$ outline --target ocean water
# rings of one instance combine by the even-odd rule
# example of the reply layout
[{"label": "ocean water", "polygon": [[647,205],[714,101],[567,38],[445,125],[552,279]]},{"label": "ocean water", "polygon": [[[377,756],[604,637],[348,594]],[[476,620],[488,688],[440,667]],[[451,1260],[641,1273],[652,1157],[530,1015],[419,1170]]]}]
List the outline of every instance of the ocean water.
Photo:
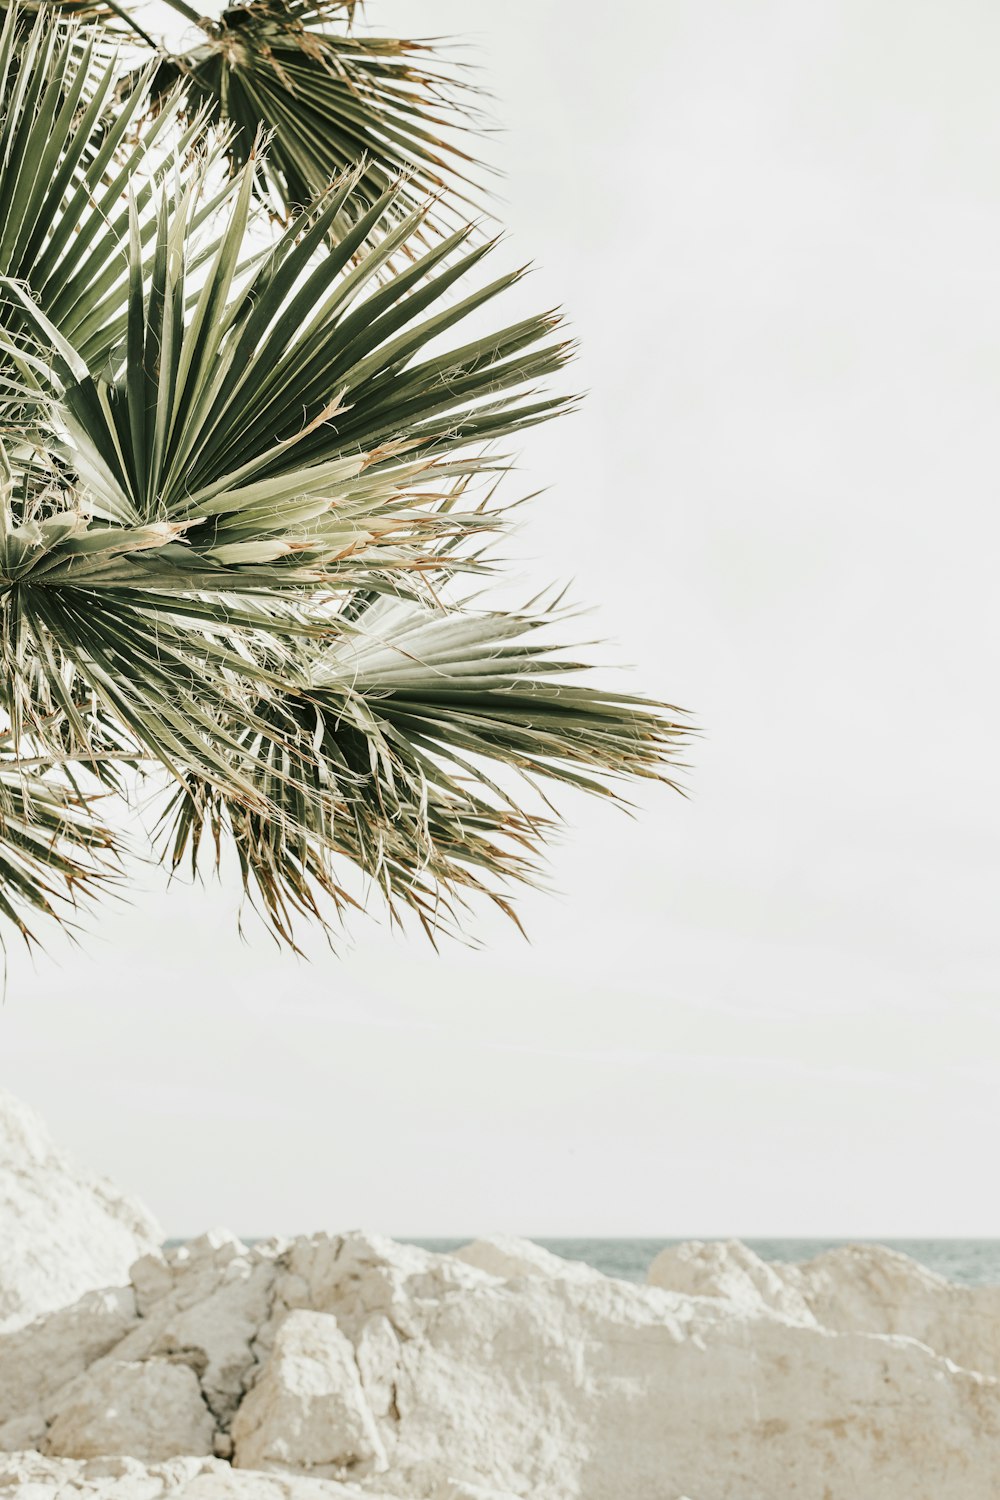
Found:
[{"label": "ocean water", "polygon": [[[959,1239],[893,1240],[876,1242],[904,1253],[936,1272],[957,1283],[969,1285],[1000,1284],[1000,1240],[963,1240]],[[648,1266],[664,1246],[682,1243],[683,1239],[549,1239],[538,1238],[534,1242],[564,1258],[582,1261],[610,1276],[637,1282],[644,1282]],[[802,1239],[750,1239],[743,1241],[764,1260],[789,1262],[804,1261],[827,1250],[860,1241],[845,1239],[822,1240]],[[472,1236],[463,1239],[414,1239],[407,1241],[435,1251],[451,1251],[468,1242]]]},{"label": "ocean water", "polygon": [[[743,1242],[765,1261],[802,1262],[831,1249],[853,1244],[876,1243],[901,1252],[955,1283],[967,1285],[1000,1284],[1000,1239],[899,1239],[871,1240],[847,1239],[743,1238]],[[686,1236],[673,1238],[533,1238],[534,1243],[566,1259],[581,1261],[609,1276],[639,1283],[644,1282],[649,1265],[661,1249],[700,1237]],[[396,1235],[396,1240],[440,1253],[451,1252],[470,1242],[474,1235],[457,1238],[419,1238]],[[184,1238],[168,1238],[164,1243],[168,1249],[184,1245]],[[246,1244],[256,1243],[257,1236],[244,1236]]]}]

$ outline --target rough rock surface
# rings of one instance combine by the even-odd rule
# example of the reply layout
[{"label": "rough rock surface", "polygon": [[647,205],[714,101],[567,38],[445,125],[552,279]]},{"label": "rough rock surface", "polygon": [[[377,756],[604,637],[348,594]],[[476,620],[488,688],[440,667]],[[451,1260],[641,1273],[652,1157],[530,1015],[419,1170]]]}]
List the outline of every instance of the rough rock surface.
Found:
[{"label": "rough rock surface", "polygon": [[45,1439],[48,1413],[56,1396],[123,1339],[136,1322],[135,1300],[131,1287],[88,1293],[72,1306],[47,1315],[22,1329],[0,1337],[0,1450],[34,1447]]},{"label": "rough rock surface", "polygon": [[900,1253],[883,1246],[858,1244],[838,1247],[802,1264],[765,1263],[742,1243],[732,1242],[690,1242],[661,1251],[647,1273],[650,1284],[691,1295],[738,1301],[751,1312],[755,1303],[832,1331],[898,1335],[918,1340],[963,1367],[1000,1378],[1000,1286],[957,1286]]},{"label": "rough rock surface", "polygon": [[111,1183],[80,1170],[53,1144],[40,1120],[26,1105],[0,1090],[0,1330],[16,1328],[43,1313],[70,1304],[90,1290],[127,1283],[129,1267],[136,1257],[157,1246],[162,1236],[157,1224],[142,1206],[119,1192]]},{"label": "rough rock surface", "polygon": [[[997,1292],[956,1288],[887,1250],[837,1252],[802,1267],[766,1267],[743,1246],[686,1246],[657,1258],[649,1287],[614,1281],[515,1241],[481,1242],[449,1257],[357,1233],[248,1246],[217,1232],[177,1251],[147,1255],[135,1265],[131,1292],[89,1297],[0,1340],[0,1443],[29,1450],[0,1460],[0,1490],[27,1500],[58,1493],[122,1500],[359,1500],[515,1500],[860,1500],[995,1500],[1000,1461],[1000,1385],[982,1366],[996,1357]],[[187,1444],[219,1456],[157,1460]],[[55,1458],[55,1451],[82,1453],[81,1443],[110,1457]],[[140,1437],[135,1391],[143,1390],[147,1433]]]},{"label": "rough rock surface", "polygon": [[663,1249],[652,1263],[646,1276],[649,1284],[689,1296],[721,1298],[752,1316],[766,1309],[799,1322],[815,1324],[812,1312],[796,1286],[782,1273],[792,1268],[765,1262],[739,1240],[725,1241],[691,1241]]},{"label": "rough rock surface", "polygon": [[[109,1457],[84,1461],[52,1460],[31,1452],[0,1456],[0,1496],[14,1500],[50,1500],[54,1496],[71,1500],[392,1500],[369,1490],[363,1492],[355,1486],[322,1480],[234,1470],[229,1464],[210,1458],[184,1457],[149,1466],[128,1457]],[[467,1500],[464,1496],[449,1495],[446,1500]]]},{"label": "rough rock surface", "polygon": [[271,1352],[257,1382],[240,1407],[233,1425],[234,1461],[241,1468],[314,1470],[333,1478],[353,1469],[355,1473],[382,1472],[387,1468],[385,1452],[362,1386],[354,1349],[331,1314],[298,1309],[289,1312],[279,1326]]},{"label": "rough rock surface", "polygon": [[584,1263],[565,1259],[531,1242],[514,1236],[502,1235],[477,1240],[452,1252],[454,1258],[500,1278],[510,1280],[521,1276],[532,1277],[555,1277],[588,1281],[600,1278],[600,1273]]},{"label": "rough rock surface", "polygon": [[166,1255],[156,1252],[142,1257],[132,1269],[138,1319],[115,1353],[128,1361],[162,1357],[186,1360],[198,1373],[207,1405],[226,1430],[257,1360],[253,1345],[261,1329],[269,1323],[274,1295],[276,1245],[262,1244],[251,1250],[226,1231],[213,1231]]},{"label": "rough rock surface", "polygon": [[188,1365],[159,1358],[138,1362],[104,1358],[70,1383],[56,1398],[50,1409],[44,1448],[51,1455],[73,1458],[93,1458],[111,1454],[132,1456],[153,1462],[177,1456],[200,1456],[212,1454],[215,1426],[202,1397],[197,1376]]}]

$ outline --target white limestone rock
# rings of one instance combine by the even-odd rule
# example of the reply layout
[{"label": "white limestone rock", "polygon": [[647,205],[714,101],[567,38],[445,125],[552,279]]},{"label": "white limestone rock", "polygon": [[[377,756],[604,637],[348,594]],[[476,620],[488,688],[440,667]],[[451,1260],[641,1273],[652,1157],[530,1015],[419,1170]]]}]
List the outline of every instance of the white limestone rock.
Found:
[{"label": "white limestone rock", "polygon": [[560,1279],[592,1280],[601,1274],[588,1265],[559,1256],[528,1240],[508,1235],[498,1235],[478,1239],[450,1253],[454,1258],[504,1280],[522,1277],[554,1277]]},{"label": "white limestone rock", "polygon": [[1000,1286],[956,1286],[901,1253],[882,1246],[852,1245],[831,1250],[802,1265],[782,1267],[786,1282],[800,1293],[820,1325],[839,1331],[851,1329],[873,1333],[901,1334],[920,1340],[960,1365],[1000,1378]]},{"label": "white limestone rock", "polygon": [[775,1311],[797,1322],[815,1323],[808,1303],[794,1282],[790,1284],[781,1267],[764,1261],[739,1240],[723,1241],[690,1241],[663,1249],[652,1262],[647,1274],[648,1284],[688,1295],[724,1298],[749,1315],[764,1308]]},{"label": "white limestone rock", "polygon": [[752,1312],[754,1305],[773,1308],[796,1321],[809,1322],[833,1331],[904,1335],[918,1340],[961,1366],[1000,1378],[1000,1286],[956,1286],[905,1255],[884,1246],[859,1244],[838,1247],[803,1263],[766,1263],[740,1242],[691,1242],[662,1250],[647,1273],[650,1284],[691,1295],[721,1298]]},{"label": "white limestone rock", "polygon": [[257,1364],[254,1342],[270,1316],[276,1272],[275,1245],[249,1248],[228,1232],[214,1231],[177,1249],[143,1257],[133,1268],[136,1302],[142,1316],[115,1351],[119,1359],[140,1360],[156,1357],[180,1358],[197,1370],[205,1400],[220,1423],[228,1426]]},{"label": "white limestone rock", "polygon": [[[1000,1310],[997,1289],[956,1288],[882,1248],[834,1252],[802,1267],[767,1266],[739,1244],[679,1247],[657,1260],[658,1285],[634,1286],[536,1254],[517,1241],[481,1242],[457,1255],[438,1255],[366,1234],[322,1235],[253,1247],[215,1232],[178,1251],[147,1255],[135,1265],[133,1294],[93,1295],[0,1341],[0,1441],[38,1445],[47,1454],[0,1456],[0,1498],[62,1493],[112,1500],[355,1500],[382,1495],[408,1500],[682,1500],[993,1500],[1000,1466],[1000,1386],[994,1377]],[[54,1456],[102,1449],[120,1456],[84,1460]],[[207,1454],[235,1454],[235,1468]]]},{"label": "white limestone rock", "polygon": [[104,1357],[65,1387],[54,1399],[47,1414],[49,1424],[43,1447],[50,1455],[71,1458],[93,1458],[112,1455],[133,1457],[152,1462],[183,1455],[199,1456],[212,1454],[215,1424],[203,1400],[197,1376],[189,1366],[160,1359],[136,1362]]},{"label": "white limestone rock", "polygon": [[386,1456],[373,1415],[366,1401],[353,1348],[330,1313],[293,1310],[285,1316],[276,1333],[269,1358],[239,1410],[232,1429],[237,1467],[315,1471],[330,1477],[382,1473],[387,1467]]},{"label": "white limestone rock", "polygon": [[[390,1468],[377,1482],[400,1496],[436,1500],[452,1486],[532,1496],[532,1500],[615,1500],[623,1493],[663,1500],[686,1494],[705,1500],[856,1500],[858,1474],[866,1475],[866,1500],[985,1500],[1000,1460],[1000,1393],[995,1381],[956,1367],[915,1341],[851,1333],[837,1335],[763,1304],[681,1294],[609,1280],[538,1276],[504,1280],[462,1262],[368,1236],[352,1235],[297,1241],[284,1258],[276,1286],[276,1317],[288,1299],[332,1313],[355,1346],[361,1380],[385,1448]],[[258,1342],[264,1349],[274,1334],[264,1329]]]},{"label": "white limestone rock", "polygon": [[41,1314],[72,1303],[89,1290],[126,1283],[132,1261],[159,1243],[162,1232],[147,1211],[108,1182],[76,1167],[52,1142],[37,1115],[10,1094],[0,1092],[0,1332],[22,1326]]},{"label": "white limestone rock", "polygon": [[137,1321],[132,1289],[128,1287],[89,1292],[70,1307],[53,1312],[20,1329],[0,1337],[0,1450],[10,1451],[35,1445],[44,1438],[46,1425],[45,1415],[57,1393],[78,1377],[123,1339]]},{"label": "white limestone rock", "polygon": [[184,1457],[149,1465],[128,1457],[91,1459],[83,1461],[43,1457],[35,1452],[0,1456],[0,1496],[14,1500],[52,1500],[56,1496],[74,1500],[393,1500],[389,1496],[328,1480],[233,1470],[229,1465],[210,1458]]},{"label": "white limestone rock", "polygon": [[507,1491],[502,1491],[477,1485],[463,1484],[449,1484],[444,1500],[521,1500]]}]

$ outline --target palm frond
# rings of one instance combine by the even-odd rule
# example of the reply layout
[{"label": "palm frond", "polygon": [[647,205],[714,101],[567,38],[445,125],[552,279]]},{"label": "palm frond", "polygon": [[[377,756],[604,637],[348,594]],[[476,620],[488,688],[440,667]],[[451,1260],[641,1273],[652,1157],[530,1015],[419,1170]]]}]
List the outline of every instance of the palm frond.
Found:
[{"label": "palm frond", "polygon": [[[480,445],[563,407],[563,401],[534,397],[530,382],[562,366],[567,346],[551,339],[552,318],[527,320],[429,359],[423,349],[510,285],[516,272],[441,308],[445,295],[486,253],[460,233],[413,251],[409,270],[383,283],[377,274],[386,257],[419,236],[424,214],[407,215],[389,237],[374,237],[385,204],[376,205],[331,249],[335,220],[357,183],[352,176],[279,237],[272,252],[247,272],[243,257],[252,210],[253,162],[233,182],[211,258],[193,266],[192,229],[201,201],[198,174],[180,194],[159,194],[152,245],[144,246],[135,209],[128,243],[125,324],[102,373],[94,375],[63,333],[22,287],[6,283],[28,329],[48,344],[27,368],[43,415],[38,433],[15,432],[16,448],[5,461],[0,533],[0,608],[3,612],[5,681],[0,700],[15,725],[72,725],[79,756],[94,756],[93,716],[115,723],[135,755],[157,758],[181,783],[194,776],[252,815],[270,815],[274,763],[293,788],[309,777],[310,739],[290,705],[309,685],[316,640],[343,629],[328,601],[359,588],[409,588],[430,571],[455,572],[454,542],[479,533],[489,517],[462,505],[462,490],[481,470]],[[7,342],[10,360],[25,364],[24,350]]]},{"label": "palm frond", "polygon": [[[124,89],[104,29],[9,10],[0,32],[0,324],[0,915],[26,927],[24,911],[57,912],[56,896],[94,889],[114,840],[96,821],[80,779],[124,792],[123,768],[166,770],[174,785],[163,820],[169,860],[199,866],[234,848],[246,888],[280,939],[293,944],[299,917],[326,922],[363,898],[358,879],[380,889],[394,914],[413,910],[429,932],[460,926],[466,903],[479,894],[510,908],[510,883],[535,880],[552,815],[543,786],[552,782],[615,796],[622,778],[668,778],[685,732],[677,710],[593,685],[573,656],[553,643],[557,612],[537,605],[515,615],[443,602],[459,573],[482,570],[485,540],[503,522],[492,492],[507,463],[494,444],[572,406],[546,387],[571,354],[555,313],[490,321],[491,309],[523,273],[488,274],[493,249],[466,226],[428,234],[433,205],[419,200],[442,164],[428,156],[426,101],[434,80],[409,76],[410,56],[312,26],[349,18],[350,7],[252,4],[227,11],[190,76],[208,67],[199,116],[175,98],[150,122],[144,77]],[[288,207],[310,199],[261,245],[257,199],[262,182]],[[268,95],[273,140],[265,146],[257,88]],[[210,134],[205,117],[228,115],[231,135]],[[378,140],[347,173],[365,129]],[[230,175],[219,159],[229,145],[238,163]]]},{"label": "palm frond", "polygon": [[[266,592],[353,588],[387,575],[459,565],[450,542],[488,526],[490,517],[462,500],[470,480],[496,465],[482,458],[483,445],[566,408],[565,399],[537,396],[534,383],[563,366],[569,349],[552,314],[525,319],[432,356],[425,350],[516,282],[521,272],[506,273],[458,300],[447,294],[478,267],[489,247],[471,246],[461,230],[429,249],[418,244],[424,213],[407,215],[389,237],[375,238],[380,201],[332,249],[328,240],[343,205],[358,188],[352,175],[288,228],[248,275],[239,275],[252,209],[252,161],[236,180],[225,208],[228,220],[197,283],[192,262],[192,227],[201,210],[197,176],[177,199],[160,196],[149,255],[133,213],[124,326],[109,359],[111,374],[94,374],[47,315],[13,284],[7,291],[47,352],[34,362],[34,383],[64,434],[55,447],[65,471],[75,473],[87,530],[60,533],[44,553],[32,552],[32,581],[50,586],[145,587],[163,591],[258,589]],[[379,267],[401,245],[412,256],[409,270],[381,283]]]},{"label": "palm frond", "polygon": [[[155,120],[145,120],[151,68],[138,75],[122,98],[120,65],[104,28],[64,21],[47,9],[32,18],[14,7],[4,12],[0,36],[0,202],[5,207],[0,235],[0,278],[21,284],[89,367],[99,369],[124,331],[129,282],[128,244],[131,233],[145,250],[155,233],[159,183],[172,195],[183,164],[196,149],[210,161],[221,156],[225,142],[206,137],[201,118],[179,125],[180,95],[167,99]],[[0,299],[0,324],[9,329],[21,325],[17,305],[8,290]],[[195,229],[210,218],[218,200],[206,193],[200,203]]]},{"label": "palm frond", "polygon": [[350,719],[354,700],[364,702],[363,724],[375,723],[387,740],[460,765],[470,754],[533,775],[601,792],[616,780],[638,778],[666,779],[665,760],[687,736],[678,708],[580,683],[577,675],[590,669],[545,635],[559,619],[548,610],[519,614],[430,607],[422,603],[381,597],[367,609],[345,637],[326,653],[314,672],[313,699],[328,712],[339,704],[339,717]]},{"label": "palm frond", "polygon": [[294,780],[285,775],[276,745],[257,767],[275,812],[266,817],[195,781],[175,796],[165,817],[172,863],[219,857],[230,841],[237,851],[245,886],[281,938],[291,943],[297,914],[324,921],[324,896],[338,914],[355,901],[345,867],[351,865],[380,889],[393,915],[411,909],[430,934],[457,929],[472,896],[486,897],[512,916],[510,886],[538,880],[542,848],[554,825],[546,797],[538,796],[538,811],[526,812],[517,781],[553,782],[616,797],[615,783],[637,777],[672,782],[667,770],[689,733],[680,710],[574,681],[585,669],[545,636],[558,621],[548,612],[520,615],[443,609],[381,595],[314,661],[311,685],[282,704],[282,713],[294,715],[316,759]]},{"label": "palm frond", "polygon": [[[349,168],[359,166],[358,198],[372,204],[403,179],[407,183],[389,205],[412,212],[429,195],[448,194],[454,201],[469,203],[481,174],[464,143],[476,118],[475,89],[459,69],[432,62],[432,46],[416,41],[367,36],[352,29],[354,5],[328,0],[251,0],[228,7],[217,21],[199,21],[207,40],[188,54],[170,58],[161,65],[153,87],[162,92],[182,80],[193,103],[232,129],[231,157],[237,169],[254,157],[257,182],[280,217],[309,205]],[[254,144],[262,128],[272,140],[267,156],[254,156]]]},{"label": "palm frond", "polygon": [[[0,916],[30,943],[38,940],[34,924],[40,916],[69,926],[73,911],[106,889],[120,856],[116,835],[95,816],[94,797],[81,790],[71,764],[15,754],[10,733],[0,735]],[[0,922],[0,948],[4,927]]]}]

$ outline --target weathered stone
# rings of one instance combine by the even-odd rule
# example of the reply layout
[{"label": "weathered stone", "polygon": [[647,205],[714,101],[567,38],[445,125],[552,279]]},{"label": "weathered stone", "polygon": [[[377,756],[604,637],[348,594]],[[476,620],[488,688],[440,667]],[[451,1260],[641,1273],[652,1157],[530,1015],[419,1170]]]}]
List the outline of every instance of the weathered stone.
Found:
[{"label": "weathered stone", "polygon": [[154,1305],[168,1295],[173,1290],[174,1278],[171,1267],[162,1251],[157,1250],[148,1253],[137,1259],[130,1268],[130,1277],[137,1313],[145,1318]]},{"label": "weathered stone", "polygon": [[776,1311],[797,1322],[814,1323],[809,1306],[797,1286],[790,1283],[783,1267],[764,1261],[739,1240],[702,1242],[690,1241],[663,1249],[653,1261],[647,1274],[648,1283],[690,1296],[706,1296],[723,1298],[750,1315],[762,1309]]},{"label": "weathered stone", "polygon": [[739,1241],[722,1242],[690,1242],[661,1251],[647,1273],[650,1284],[693,1295],[721,1298],[752,1312],[755,1306],[773,1308],[787,1317],[834,1331],[902,1335],[922,1342],[963,1367],[1000,1378],[1000,1286],[956,1286],[905,1255],[884,1246],[859,1244],[839,1247],[803,1263],[766,1263]]},{"label": "weathered stone", "polygon": [[185,1457],[147,1466],[133,1458],[103,1458],[84,1461],[43,1457],[35,1452],[0,1456],[0,1495],[15,1500],[52,1500],[55,1496],[84,1500],[393,1500],[387,1495],[328,1480],[233,1470],[229,1465],[210,1458]]},{"label": "weathered stone", "polygon": [[104,1358],[61,1390],[48,1413],[50,1424],[44,1446],[50,1455],[74,1458],[94,1458],[104,1455],[122,1455],[153,1462],[181,1455],[211,1455],[214,1423],[202,1398],[197,1376],[187,1365],[160,1359],[136,1362]]},{"label": "weathered stone", "polygon": [[52,1142],[38,1117],[24,1104],[0,1090],[0,1330],[14,1329],[49,1311],[70,1304],[91,1289],[126,1284],[132,1261],[158,1244],[162,1232],[147,1211],[108,1182],[76,1167]]},{"label": "weathered stone", "polygon": [[44,1413],[57,1393],[115,1346],[137,1322],[131,1288],[125,1287],[87,1293],[72,1306],[53,1312],[20,1329],[0,1337],[0,1450],[28,1446],[18,1435],[26,1431],[25,1422],[44,1433]]},{"label": "weathered stone", "polygon": [[[354,1354],[365,1397],[374,1417],[399,1419],[397,1374],[401,1356],[400,1338],[390,1321],[383,1314],[375,1313],[362,1324],[355,1343]],[[386,1430],[389,1437],[394,1440],[394,1428],[390,1425]]]},{"label": "weathered stone", "polygon": [[0,1452],[18,1452],[40,1447],[46,1435],[47,1426],[44,1414],[38,1409],[14,1417],[0,1425]]},{"label": "weathered stone", "polygon": [[224,1425],[231,1419],[255,1367],[254,1339],[270,1315],[275,1268],[272,1250],[251,1249],[229,1234],[215,1232],[165,1255],[145,1257],[137,1266],[137,1300],[144,1314],[115,1352],[121,1359],[138,1360],[159,1356],[183,1359],[198,1371],[204,1396],[215,1417]]},{"label": "weathered stone", "polygon": [[993,1500],[1000,1457],[1000,1288],[958,1288],[883,1247],[850,1247],[797,1267],[766,1264],[737,1242],[677,1246],[656,1258],[647,1287],[612,1280],[517,1240],[478,1241],[446,1257],[364,1234],[324,1235],[248,1247],[221,1230],[174,1251],[146,1250],[133,1267],[133,1288],[96,1292],[0,1338],[0,1445],[45,1448],[0,1458],[0,1492],[26,1500],[61,1494],[114,1500],[375,1500],[375,1492],[402,1500],[685,1500]]},{"label": "weathered stone", "polygon": [[873,1333],[899,1334],[920,1340],[961,1366],[1000,1378],[1000,1286],[956,1286],[902,1254],[882,1246],[856,1245],[836,1248],[802,1265],[781,1268],[788,1284],[798,1290],[819,1324],[837,1331],[857,1330]]},{"label": "weathered stone", "polygon": [[453,1258],[505,1280],[526,1276],[533,1277],[553,1277],[560,1279],[593,1280],[599,1273],[584,1263],[563,1258],[530,1241],[513,1236],[495,1236],[474,1241],[452,1252]]},{"label": "weathered stone", "polygon": [[386,1470],[386,1455],[363,1390],[352,1346],[330,1314],[297,1310],[288,1313],[276,1333],[269,1358],[233,1422],[234,1460],[237,1467],[316,1471],[337,1478],[349,1471],[356,1476]]},{"label": "weathered stone", "polygon": [[611,1500],[625,1491],[659,1500],[687,1494],[708,1500],[795,1495],[797,1500],[855,1500],[858,1473],[878,1476],[871,1500],[984,1500],[984,1477],[1000,1459],[1000,1396],[995,1382],[953,1366],[913,1340],[831,1333],[788,1295],[785,1310],[767,1305],[765,1294],[781,1300],[785,1293],[744,1260],[739,1297],[714,1298],[643,1288],[593,1275],[524,1275],[504,1280],[462,1262],[365,1236],[301,1240],[284,1259],[291,1280],[277,1287],[322,1304],[354,1342],[361,1376],[391,1464],[382,1482],[405,1496],[437,1498],[447,1484],[532,1496],[536,1500]]},{"label": "weathered stone", "polygon": [[461,1483],[449,1485],[444,1500],[520,1500],[509,1491],[502,1491],[477,1485]]}]

